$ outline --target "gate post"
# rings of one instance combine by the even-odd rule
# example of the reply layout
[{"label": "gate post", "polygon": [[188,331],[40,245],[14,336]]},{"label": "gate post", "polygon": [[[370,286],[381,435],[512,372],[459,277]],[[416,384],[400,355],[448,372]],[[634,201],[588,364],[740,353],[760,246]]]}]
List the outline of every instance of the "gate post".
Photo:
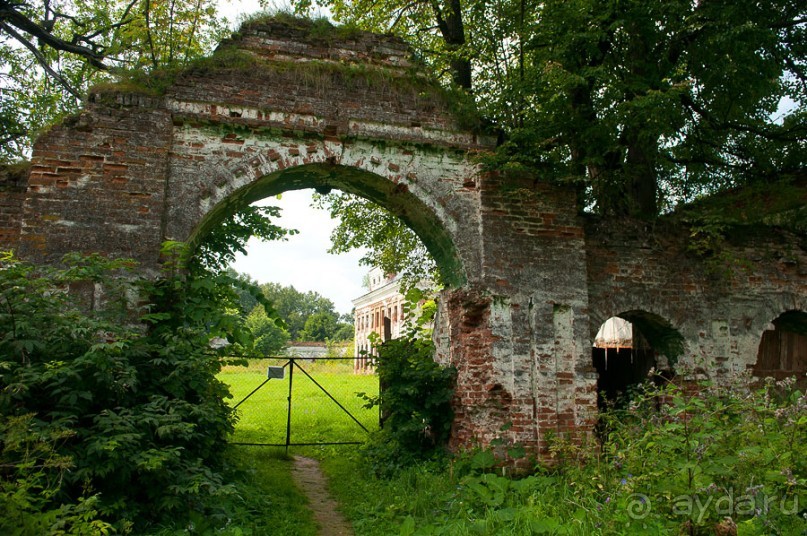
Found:
[{"label": "gate post", "polygon": [[291,357],[289,360],[289,386],[288,397],[287,422],[285,448],[286,456],[288,454],[290,443],[291,426],[292,404],[293,374],[296,363],[295,358]]}]

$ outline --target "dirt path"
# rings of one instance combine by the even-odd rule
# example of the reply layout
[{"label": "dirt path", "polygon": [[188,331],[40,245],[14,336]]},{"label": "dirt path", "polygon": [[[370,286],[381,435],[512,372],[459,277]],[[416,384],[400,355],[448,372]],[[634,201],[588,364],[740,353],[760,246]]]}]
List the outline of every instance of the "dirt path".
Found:
[{"label": "dirt path", "polygon": [[320,528],[319,536],[353,536],[353,529],[337,509],[338,505],[330,495],[327,489],[326,480],[320,469],[317,461],[308,457],[295,456],[292,474],[294,480],[297,485],[309,499],[311,509],[315,519]]}]

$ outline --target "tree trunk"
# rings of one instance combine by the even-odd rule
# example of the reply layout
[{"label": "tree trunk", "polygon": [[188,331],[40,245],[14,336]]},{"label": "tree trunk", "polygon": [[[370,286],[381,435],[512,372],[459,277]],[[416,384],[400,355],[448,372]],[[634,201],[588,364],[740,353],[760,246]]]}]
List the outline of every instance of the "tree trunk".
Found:
[{"label": "tree trunk", "polygon": [[644,147],[641,142],[636,141],[628,147],[625,169],[625,173],[630,201],[629,207],[630,215],[645,218],[653,218],[658,215],[657,196],[657,173],[653,165],[654,158],[650,158],[656,147]]},{"label": "tree trunk", "polygon": [[[653,218],[658,215],[657,198],[657,171],[655,167],[658,151],[658,138],[652,138],[651,129],[640,111],[636,117],[628,117],[623,135],[626,152],[623,169],[626,191],[629,197],[627,205],[628,215],[643,218]],[[643,30],[643,22],[633,17],[626,25],[630,45],[627,57],[630,74],[625,96],[627,102],[643,97],[632,88],[647,86],[652,89],[654,63],[648,41],[644,37],[648,32]]]},{"label": "tree trunk", "polygon": [[[441,7],[436,0],[432,4],[440,31],[450,53],[456,53],[466,42],[460,0],[447,0],[447,5]],[[472,89],[472,71],[470,59],[453,56],[449,62],[453,82],[459,86],[468,90]]]}]

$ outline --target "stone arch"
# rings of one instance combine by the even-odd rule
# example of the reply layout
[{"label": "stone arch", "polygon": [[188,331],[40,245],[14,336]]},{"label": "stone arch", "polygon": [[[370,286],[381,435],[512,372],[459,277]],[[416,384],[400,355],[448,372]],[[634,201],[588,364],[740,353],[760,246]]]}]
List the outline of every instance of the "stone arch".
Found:
[{"label": "stone arch", "polygon": [[311,188],[321,192],[336,189],[362,197],[383,207],[400,218],[406,225],[416,233],[442,270],[445,281],[449,286],[458,287],[465,283],[467,277],[462,260],[455,246],[452,231],[456,231],[456,222],[445,213],[439,214],[405,184],[393,182],[374,172],[365,169],[326,162],[315,162],[286,167],[273,171],[237,189],[220,188],[216,193],[217,202],[206,201],[202,203],[201,219],[191,230],[187,240],[192,244],[237,208],[286,191]]},{"label": "stone arch", "polygon": [[642,310],[630,310],[617,315],[635,326],[654,349],[658,355],[662,355],[674,365],[680,356],[684,354],[685,339],[681,334],[670,322],[660,315]]},{"label": "stone arch", "polygon": [[789,376],[795,376],[800,384],[807,384],[805,376],[807,372],[807,311],[792,309],[782,313],[770,322],[759,338],[759,345],[756,360],[750,368],[754,376],[759,378],[772,377],[776,379],[782,379]]},{"label": "stone arch", "polygon": [[686,341],[679,328],[674,327],[672,323],[662,314],[651,312],[643,308],[632,308],[628,306],[620,312],[609,314],[603,311],[591,311],[590,338],[593,343],[600,328],[608,319],[616,317],[636,325],[646,339],[648,343],[670,360],[670,364],[676,363],[678,359],[686,354]]},{"label": "stone arch", "polygon": [[[609,317],[598,326],[592,321],[592,328],[600,330],[592,338],[592,363],[598,374],[597,390],[599,407],[603,408],[610,404],[618,403],[623,396],[627,394],[630,388],[647,380],[649,371],[654,368],[668,375],[672,374],[671,365],[684,353],[684,338],[671,323],[659,315],[638,309],[632,309]],[[609,325],[618,325],[620,329],[629,329],[629,333],[621,333],[619,341],[612,340],[612,335],[602,333],[603,328]]]}]

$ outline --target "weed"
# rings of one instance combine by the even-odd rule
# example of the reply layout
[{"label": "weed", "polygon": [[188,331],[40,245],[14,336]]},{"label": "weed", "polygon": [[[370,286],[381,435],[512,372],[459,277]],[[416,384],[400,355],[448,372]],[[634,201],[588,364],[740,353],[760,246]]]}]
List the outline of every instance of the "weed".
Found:
[{"label": "weed", "polygon": [[551,467],[537,466],[532,475],[514,479],[499,474],[493,451],[475,451],[450,462],[419,463],[379,479],[365,469],[368,462],[358,455],[330,457],[322,464],[334,483],[333,490],[354,522],[357,536],[383,534],[420,535],[495,535],[572,534],[576,535],[645,534],[674,534],[705,535],[734,525],[736,532],[717,532],[752,535],[803,535],[807,529],[807,472],[804,464],[807,459],[807,397],[786,380],[751,392],[743,381],[731,386],[698,385],[699,390],[670,383],[662,387],[646,386],[627,409],[605,413],[607,434],[601,445],[582,446],[556,437],[553,446],[557,463]]}]

